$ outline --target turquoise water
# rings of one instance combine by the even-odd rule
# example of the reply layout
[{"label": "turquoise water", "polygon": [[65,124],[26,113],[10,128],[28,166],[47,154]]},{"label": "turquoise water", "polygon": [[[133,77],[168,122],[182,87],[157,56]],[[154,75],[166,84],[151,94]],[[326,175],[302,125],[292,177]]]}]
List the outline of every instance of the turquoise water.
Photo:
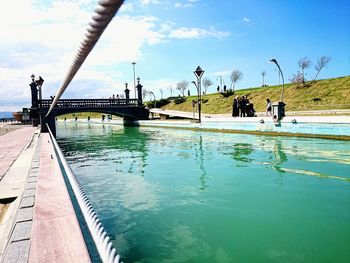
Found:
[{"label": "turquoise water", "polygon": [[78,124],[58,124],[57,141],[122,257],[124,262],[350,262],[350,142],[318,139],[197,132],[185,130]]}]

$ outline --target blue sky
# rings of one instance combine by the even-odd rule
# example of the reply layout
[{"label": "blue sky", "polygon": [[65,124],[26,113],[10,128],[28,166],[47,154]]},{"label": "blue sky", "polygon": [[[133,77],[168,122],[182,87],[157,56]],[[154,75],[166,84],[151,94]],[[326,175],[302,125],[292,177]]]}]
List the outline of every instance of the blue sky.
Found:
[{"label": "blue sky", "polygon": [[[163,97],[170,96],[170,87],[174,88],[173,95],[181,94],[175,90],[176,83],[184,79],[190,82],[196,79],[192,71],[199,65],[205,70],[204,77],[210,78],[214,84],[209,88],[208,92],[214,92],[218,84],[218,76],[222,76],[226,84],[230,86],[229,73],[238,68],[243,74],[243,79],[235,85],[238,89],[258,86],[262,84],[261,72],[266,71],[265,82],[270,85],[279,84],[278,73],[273,64],[268,63],[269,59],[276,58],[282,68],[286,83],[298,70],[298,60],[306,56],[314,63],[306,72],[306,78],[311,79],[315,74],[314,66],[320,56],[328,56],[332,58],[327,68],[320,73],[319,78],[326,78],[350,75],[350,1],[312,0],[234,0],[230,1],[200,0],[131,0],[125,2],[106,30],[63,96],[71,98],[107,98],[113,94],[121,94],[125,88],[124,83],[133,84],[132,60],[136,62],[136,72],[145,88],[152,91],[159,99],[162,89]],[[30,105],[29,81],[32,73],[45,79],[43,90],[44,98],[54,95],[72,61],[97,2],[92,0],[22,0],[19,8],[15,1],[3,1],[1,10],[6,10],[0,19],[0,111],[8,110],[15,111]],[[196,88],[192,85],[188,87],[193,95]]]}]

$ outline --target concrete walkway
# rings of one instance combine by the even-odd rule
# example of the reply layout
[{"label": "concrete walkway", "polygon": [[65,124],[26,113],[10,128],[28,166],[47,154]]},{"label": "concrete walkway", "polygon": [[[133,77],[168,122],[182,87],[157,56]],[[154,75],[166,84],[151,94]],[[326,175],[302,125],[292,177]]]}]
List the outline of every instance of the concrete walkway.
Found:
[{"label": "concrete walkway", "polygon": [[51,140],[48,133],[41,134],[42,139],[40,155],[40,161],[39,178],[37,187],[31,243],[29,262],[90,262],[89,256],[81,230],[77,219],[56,158]]},{"label": "concrete walkway", "polygon": [[[345,115],[349,115],[350,113],[350,109],[346,110],[321,110],[299,111],[288,111],[286,112],[286,116],[324,116]],[[198,119],[198,113],[180,111],[172,110],[168,110],[157,108],[152,108],[154,109],[150,109],[150,112],[154,114],[165,115],[173,117],[179,117],[184,118],[191,119],[195,118]],[[218,119],[225,118],[232,118],[232,114],[212,114],[202,113],[201,116],[203,119],[208,118]],[[257,117],[264,117],[266,116],[266,112],[256,112]]]},{"label": "concrete walkway", "polygon": [[37,128],[25,126],[23,128],[7,133],[4,135],[0,136],[0,164],[1,162],[0,169],[0,181],[16,159],[22,151],[33,135],[34,132]]},{"label": "concrete walkway", "polygon": [[48,134],[40,134],[37,128],[29,127],[22,128],[8,133],[0,137],[1,178],[0,183],[0,206],[7,206],[0,218],[0,262],[76,262],[91,262],[81,230],[55,155],[51,140]]}]

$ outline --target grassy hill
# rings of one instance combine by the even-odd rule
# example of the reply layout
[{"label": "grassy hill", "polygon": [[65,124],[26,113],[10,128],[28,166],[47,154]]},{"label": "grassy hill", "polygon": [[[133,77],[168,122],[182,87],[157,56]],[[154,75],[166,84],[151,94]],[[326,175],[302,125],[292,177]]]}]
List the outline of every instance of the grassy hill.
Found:
[{"label": "grassy hill", "polygon": [[[350,109],[350,76],[315,81],[314,83],[308,82],[302,87],[297,87],[293,84],[286,84],[284,91],[284,101],[286,104],[286,111],[293,111],[316,110],[339,109]],[[273,86],[236,90],[236,94],[225,99],[221,94],[217,93],[202,95],[203,100],[202,107],[202,112],[214,114],[231,113],[232,109],[232,104],[234,96],[239,96],[246,95],[252,104],[254,104],[255,111],[265,111],[267,97],[273,102],[279,101],[281,93],[281,85],[277,86]],[[164,109],[186,111],[192,111],[191,101],[198,98],[195,96],[188,96],[185,102],[177,105],[173,102],[163,107]]]}]

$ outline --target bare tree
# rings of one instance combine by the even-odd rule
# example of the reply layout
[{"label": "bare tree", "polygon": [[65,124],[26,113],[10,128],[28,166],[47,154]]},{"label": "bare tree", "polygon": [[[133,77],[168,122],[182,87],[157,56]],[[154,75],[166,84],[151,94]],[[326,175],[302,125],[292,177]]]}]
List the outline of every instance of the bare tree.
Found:
[{"label": "bare tree", "polygon": [[231,86],[233,87],[233,91],[235,88],[235,84],[240,80],[243,78],[243,73],[239,70],[238,69],[233,71],[232,72],[230,76],[231,82]]},{"label": "bare tree", "polygon": [[298,64],[302,71],[303,83],[305,82],[305,72],[304,74],[305,69],[310,67],[311,65],[311,60],[306,57],[302,58],[298,61]]},{"label": "bare tree", "polygon": [[315,68],[317,72],[313,80],[314,81],[315,81],[318,75],[323,68],[327,66],[327,64],[331,61],[331,57],[326,56],[322,56],[317,62],[317,65],[316,63]]},{"label": "bare tree", "polygon": [[207,92],[207,88],[208,90],[209,86],[213,85],[213,82],[209,79],[205,77],[205,79],[204,77],[202,81],[204,88],[204,94],[208,93]]},{"label": "bare tree", "polygon": [[172,85],[169,86],[170,96],[174,95],[173,94],[174,88],[173,90]]},{"label": "bare tree", "polygon": [[176,88],[178,90],[181,92],[183,97],[185,97],[185,91],[187,88],[189,84],[190,83],[186,80],[181,80],[183,81],[178,82]]},{"label": "bare tree", "polygon": [[290,82],[294,84],[296,88],[299,88],[303,86],[304,84],[304,78],[302,73],[298,71],[296,74],[292,74],[292,77],[290,78]]},{"label": "bare tree", "polygon": [[142,91],[142,95],[143,101],[149,93],[150,92],[146,89],[143,89]]},{"label": "bare tree", "polygon": [[265,85],[265,81],[264,80],[266,75],[266,71],[262,71],[261,74],[262,74],[263,82],[262,86],[264,87]]}]

